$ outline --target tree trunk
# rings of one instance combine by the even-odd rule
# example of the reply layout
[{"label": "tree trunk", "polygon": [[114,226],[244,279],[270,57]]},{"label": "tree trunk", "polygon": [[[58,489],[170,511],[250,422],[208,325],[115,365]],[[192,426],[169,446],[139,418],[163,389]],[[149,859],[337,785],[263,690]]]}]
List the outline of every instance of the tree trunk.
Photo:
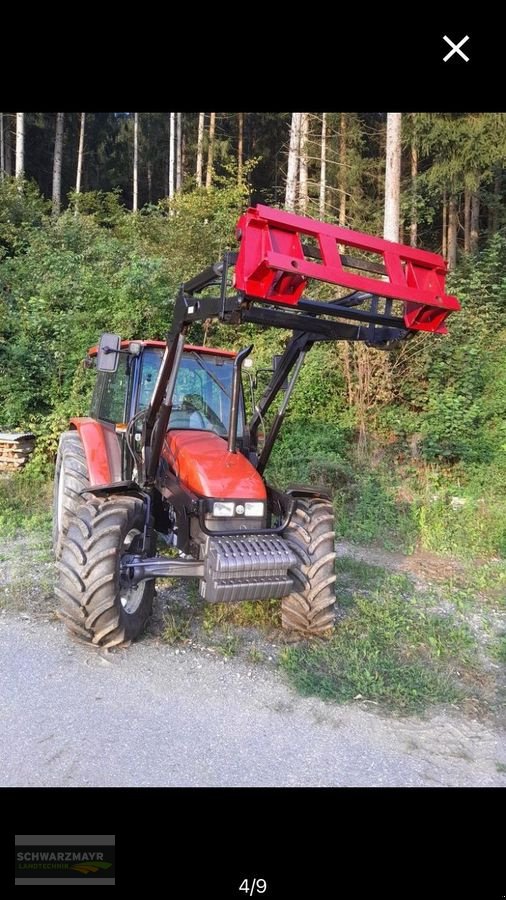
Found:
[{"label": "tree trunk", "polygon": [[321,142],[320,165],[320,178],[319,201],[319,214],[321,219],[325,218],[326,200],[326,114],[324,111],[322,115]]},{"label": "tree trunk", "polygon": [[399,241],[400,199],[401,147],[401,113],[387,113],[386,154],[385,187],[384,230],[384,238],[393,241]]},{"label": "tree trunk", "polygon": [[346,113],[341,112],[340,119],[339,148],[339,226],[344,227],[346,223],[347,189],[347,171],[346,167],[347,147],[347,128]]},{"label": "tree trunk", "polygon": [[308,205],[308,142],[309,120],[309,114],[305,112],[301,114],[300,137],[300,150],[299,179],[299,209],[302,214],[306,214]]},{"label": "tree trunk", "polygon": [[54,151],[53,170],[52,195],[52,216],[58,216],[61,208],[61,179],[62,167],[63,145],[64,121],[64,112],[56,113],[56,127]]},{"label": "tree trunk", "polygon": [[5,171],[7,176],[12,176],[12,114],[6,114],[5,119]]},{"label": "tree trunk", "polygon": [[209,136],[208,157],[206,175],[206,188],[210,189],[212,185],[213,171],[214,143],[215,137],[216,117],[216,113],[212,112],[210,115]]},{"label": "tree trunk", "polygon": [[134,147],[133,170],[133,210],[135,213],[138,209],[138,113],[134,113]]},{"label": "tree trunk", "polygon": [[175,149],[176,145],[175,122],[175,113],[171,111],[170,116],[169,147],[169,198],[174,197],[175,179]]},{"label": "tree trunk", "polygon": [[169,188],[168,185],[168,152],[165,152],[163,158],[163,196],[168,197]]},{"label": "tree trunk", "polygon": [[196,184],[198,188],[202,187],[203,159],[203,144],[205,120],[205,113],[199,113],[198,128],[197,150],[196,167]]},{"label": "tree trunk", "polygon": [[471,198],[470,190],[466,188],[464,192],[464,251],[466,254],[470,252],[470,220]]},{"label": "tree trunk", "polygon": [[24,113],[16,113],[16,146],[15,169],[15,176],[18,178],[23,177],[24,173]]},{"label": "tree trunk", "polygon": [[414,136],[411,143],[411,184],[412,192],[411,213],[410,236],[410,244],[413,248],[417,246],[417,186],[418,164],[418,152]]},{"label": "tree trunk", "polygon": [[238,184],[241,185],[243,177],[243,156],[244,134],[244,113],[240,112],[242,113],[238,113]]},{"label": "tree trunk", "polygon": [[495,234],[499,227],[499,216],[501,205],[502,170],[500,168],[496,170],[494,178],[494,186],[493,205],[491,219],[491,234]]},{"label": "tree trunk", "polygon": [[148,196],[148,203],[151,204],[152,200],[152,164],[150,159],[148,159],[147,164],[147,174]]},{"label": "tree trunk", "polygon": [[176,190],[180,192],[182,184],[182,112],[177,112],[177,139],[176,162]]},{"label": "tree trunk", "polygon": [[473,254],[477,254],[479,247],[479,228],[480,202],[479,193],[476,191],[471,194],[471,214],[470,237],[470,252]]},{"label": "tree trunk", "polygon": [[78,194],[81,192],[81,188],[83,167],[84,146],[85,126],[86,113],[82,112],[80,122],[80,131],[78,153],[78,157],[76,179],[76,184],[75,193]]},{"label": "tree trunk", "polygon": [[457,199],[455,195],[451,193],[449,201],[448,232],[448,266],[449,270],[453,270],[456,266],[457,258]]},{"label": "tree trunk", "polygon": [[3,182],[5,173],[5,161],[4,138],[4,115],[2,111],[0,114],[0,178]]},{"label": "tree trunk", "polygon": [[447,244],[448,212],[447,193],[446,188],[443,191],[443,197],[442,220],[442,254],[444,259],[447,260]]},{"label": "tree trunk", "polygon": [[285,200],[285,206],[287,210],[294,211],[295,207],[297,188],[297,177],[299,157],[301,121],[301,113],[292,113],[287,173]]}]

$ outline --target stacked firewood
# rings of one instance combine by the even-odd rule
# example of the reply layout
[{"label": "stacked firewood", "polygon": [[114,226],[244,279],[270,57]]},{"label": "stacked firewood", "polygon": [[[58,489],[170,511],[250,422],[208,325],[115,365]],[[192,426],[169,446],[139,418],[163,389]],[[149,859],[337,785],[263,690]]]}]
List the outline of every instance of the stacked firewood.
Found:
[{"label": "stacked firewood", "polygon": [[0,471],[14,471],[20,469],[25,465],[34,449],[35,443],[35,434],[28,432],[0,432]]}]

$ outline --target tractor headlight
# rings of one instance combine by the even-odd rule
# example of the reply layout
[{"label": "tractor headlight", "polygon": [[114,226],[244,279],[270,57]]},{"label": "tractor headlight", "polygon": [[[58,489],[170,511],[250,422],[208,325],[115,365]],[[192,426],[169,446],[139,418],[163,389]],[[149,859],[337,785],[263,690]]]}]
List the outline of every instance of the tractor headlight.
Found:
[{"label": "tractor headlight", "polygon": [[264,502],[245,502],[245,516],[260,518],[263,518],[264,514]]},{"label": "tractor headlight", "polygon": [[212,511],[213,509],[213,516],[220,517],[234,517],[235,506],[234,502],[217,501],[213,503]]},{"label": "tractor headlight", "polygon": [[255,518],[263,518],[265,514],[265,505],[263,502],[251,501],[236,502],[232,501],[214,501],[212,505],[212,515],[215,517],[228,517],[241,516]]}]

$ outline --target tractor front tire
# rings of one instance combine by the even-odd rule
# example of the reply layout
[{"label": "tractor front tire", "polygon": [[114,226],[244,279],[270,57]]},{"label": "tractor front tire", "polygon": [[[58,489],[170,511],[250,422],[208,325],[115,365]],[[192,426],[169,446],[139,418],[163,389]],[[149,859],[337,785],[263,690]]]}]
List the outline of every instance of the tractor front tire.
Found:
[{"label": "tractor front tire", "polygon": [[60,558],[62,542],[67,532],[71,518],[77,511],[83,501],[81,492],[89,487],[89,477],[84,449],[79,435],[76,430],[63,432],[60,438],[57,457],[54,482],[53,503],[53,548],[56,559]]},{"label": "tractor front tire", "polygon": [[86,493],[86,499],[72,518],[61,546],[61,556],[57,562],[58,578],[56,593],[61,603],[58,615],[74,635],[84,641],[103,648],[128,644],[140,635],[151,613],[156,584],[153,579],[141,582],[135,587],[124,586],[120,578],[120,565],[123,555],[139,553],[144,526],[144,502],[138,497],[117,495],[101,498]]},{"label": "tractor front tire", "polygon": [[336,579],[335,570],[335,540],[333,507],[330,501],[320,498],[298,498],[295,509],[290,522],[283,533],[283,537],[294,553],[298,563],[288,571],[294,580],[294,591],[282,599],[282,628],[291,632],[299,632],[308,636],[317,636],[325,634],[333,627],[335,620],[335,593],[333,585]]}]

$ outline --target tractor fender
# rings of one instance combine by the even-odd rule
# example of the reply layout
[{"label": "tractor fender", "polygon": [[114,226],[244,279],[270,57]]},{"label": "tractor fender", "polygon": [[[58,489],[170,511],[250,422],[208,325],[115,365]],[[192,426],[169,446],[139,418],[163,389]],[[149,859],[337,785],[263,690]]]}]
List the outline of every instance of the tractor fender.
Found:
[{"label": "tractor fender", "polygon": [[299,498],[316,499],[320,498],[332,501],[333,495],[332,489],[327,485],[320,484],[308,485],[293,483],[287,485],[285,489],[285,493],[292,497]]},{"label": "tractor fender", "polygon": [[113,424],[104,423],[88,417],[77,417],[70,420],[70,426],[77,430],[83,445],[87,465],[91,491],[96,487],[120,481],[122,477],[121,466],[121,451],[118,437]]}]

